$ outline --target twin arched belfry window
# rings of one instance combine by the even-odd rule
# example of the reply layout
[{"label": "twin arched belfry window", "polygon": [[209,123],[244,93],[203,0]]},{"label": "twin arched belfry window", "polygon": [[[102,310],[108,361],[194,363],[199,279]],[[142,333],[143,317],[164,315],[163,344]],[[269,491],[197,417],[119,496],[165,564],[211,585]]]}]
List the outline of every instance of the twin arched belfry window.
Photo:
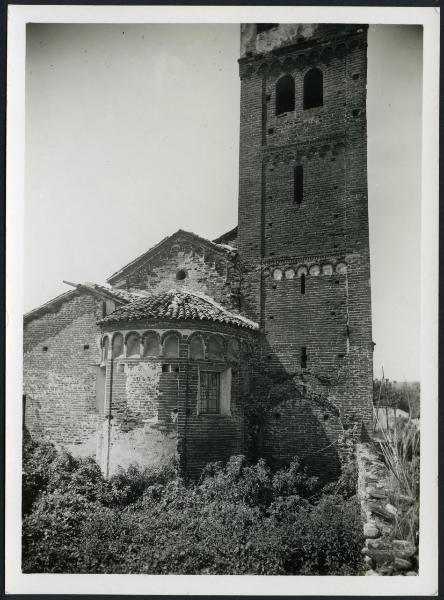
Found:
[{"label": "twin arched belfry window", "polygon": [[[306,73],[304,77],[303,88],[303,106],[304,110],[321,106],[323,105],[323,75],[320,69],[313,68]],[[288,74],[281,77],[276,83],[275,98],[276,102],[275,107],[275,111],[277,116],[285,113],[294,111],[295,107],[295,83],[294,78]]]},{"label": "twin arched belfry window", "polygon": [[321,70],[317,69],[311,69],[306,74],[304,78],[304,110],[321,106],[323,105],[323,75]]},{"label": "twin arched belfry window", "polygon": [[294,78],[290,75],[285,75],[278,80],[276,84],[276,115],[279,115],[288,112],[294,111],[295,105],[295,85]]}]

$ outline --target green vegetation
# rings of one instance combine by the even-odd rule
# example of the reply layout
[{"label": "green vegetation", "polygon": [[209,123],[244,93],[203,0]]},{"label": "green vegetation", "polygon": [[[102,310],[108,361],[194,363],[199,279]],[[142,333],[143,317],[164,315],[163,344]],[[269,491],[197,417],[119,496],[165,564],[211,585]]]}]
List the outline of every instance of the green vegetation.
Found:
[{"label": "green vegetation", "polygon": [[[375,407],[375,419],[376,429],[379,433],[376,439],[391,476],[390,493],[390,502],[400,508],[396,518],[394,533],[394,538],[407,539],[416,544],[418,543],[419,521],[420,465],[420,431],[417,423],[413,419],[419,418],[419,384],[397,384],[386,379],[375,381],[374,389]],[[391,417],[384,418],[385,410],[381,406],[395,408]],[[407,418],[397,415],[396,409],[401,409],[407,413]]]},{"label": "green vegetation", "polygon": [[248,574],[309,574],[350,575],[361,574],[363,568],[361,550],[363,541],[359,502],[355,499],[356,471],[353,463],[347,463],[340,479],[325,486],[305,472],[296,457],[287,469],[273,473],[262,459],[250,465],[243,456],[232,457],[227,465],[209,464],[198,483],[186,483],[177,475],[174,466],[160,470],[142,470],[135,465],[105,480],[95,462],[90,459],[75,459],[66,452],[58,452],[52,445],[35,443],[26,435],[24,448],[23,501],[23,572],[55,573]]}]

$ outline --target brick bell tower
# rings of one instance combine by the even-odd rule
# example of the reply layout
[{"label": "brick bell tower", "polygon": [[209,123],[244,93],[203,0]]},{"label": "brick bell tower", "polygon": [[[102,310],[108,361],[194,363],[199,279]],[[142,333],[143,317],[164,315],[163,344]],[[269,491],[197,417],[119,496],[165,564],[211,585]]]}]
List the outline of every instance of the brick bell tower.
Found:
[{"label": "brick bell tower", "polygon": [[263,336],[261,370],[303,374],[315,373],[321,381],[329,381],[328,393],[343,413],[354,417],[368,428],[372,415],[372,353],[369,238],[368,225],[366,107],[367,25],[273,24],[246,24],[241,26],[241,56],[240,61],[241,95],[239,212],[239,251],[243,266],[242,310],[259,322]]}]

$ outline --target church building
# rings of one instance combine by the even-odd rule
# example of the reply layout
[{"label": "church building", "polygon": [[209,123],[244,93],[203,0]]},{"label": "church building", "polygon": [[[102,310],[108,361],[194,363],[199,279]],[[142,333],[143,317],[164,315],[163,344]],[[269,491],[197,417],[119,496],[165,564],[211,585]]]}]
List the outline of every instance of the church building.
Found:
[{"label": "church building", "polygon": [[110,276],[105,284],[67,282],[68,291],[24,315],[24,422],[33,437],[49,440],[79,456],[94,456],[107,476],[133,462],[153,467],[177,460],[183,474],[196,478],[207,463],[227,460],[233,453],[265,458],[273,466],[286,465],[295,455],[330,477],[339,469],[337,442],[351,422],[364,437],[372,419],[372,344],[368,215],[366,109],[367,25],[273,24],[241,24],[241,53],[239,64],[241,84],[239,198],[238,226],[213,241],[180,229]]}]

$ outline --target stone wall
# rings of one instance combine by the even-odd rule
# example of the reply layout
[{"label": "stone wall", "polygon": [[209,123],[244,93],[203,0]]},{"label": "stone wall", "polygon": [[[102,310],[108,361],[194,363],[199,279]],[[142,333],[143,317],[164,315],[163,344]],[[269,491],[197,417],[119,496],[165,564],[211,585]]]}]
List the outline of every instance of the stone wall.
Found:
[{"label": "stone wall", "polygon": [[367,575],[417,575],[418,563],[418,547],[409,539],[400,539],[397,524],[402,511],[408,510],[415,499],[395,494],[389,471],[375,447],[370,443],[362,443],[357,445],[358,482],[358,495],[361,501],[364,535],[366,539],[365,546],[362,550],[367,568]]}]

